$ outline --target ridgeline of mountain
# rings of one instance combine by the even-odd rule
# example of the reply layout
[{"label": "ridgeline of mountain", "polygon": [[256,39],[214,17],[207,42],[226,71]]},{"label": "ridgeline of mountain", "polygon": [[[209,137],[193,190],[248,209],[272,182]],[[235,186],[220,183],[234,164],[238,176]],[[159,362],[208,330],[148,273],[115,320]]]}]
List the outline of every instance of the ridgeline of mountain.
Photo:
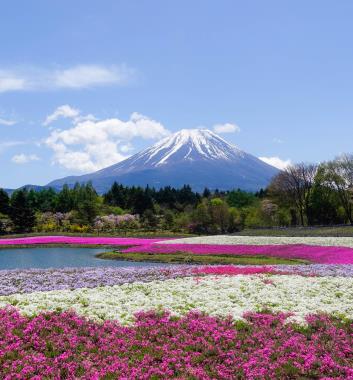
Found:
[{"label": "ridgeline of mountain", "polygon": [[118,163],[93,173],[80,176],[70,176],[50,182],[47,187],[61,188],[65,184],[72,185],[77,182],[82,183],[92,181],[93,185],[99,193],[106,192],[115,181],[129,186],[136,185],[154,187],[158,188],[166,186],[181,187],[185,184],[189,184],[195,191],[202,191],[204,188],[226,190],[237,188],[249,191],[255,191],[268,185],[272,177],[278,173],[278,169],[269,165],[252,155],[244,152],[230,144],[214,133],[205,129],[183,129],[152,146]]},{"label": "ridgeline of mountain", "polygon": [[44,189],[49,188],[48,186],[44,186],[36,185],[26,184],[28,185],[21,186],[20,188],[14,189],[10,189],[4,188],[3,190],[9,194],[7,195],[11,195],[14,191],[18,190],[22,190],[23,189],[28,191],[32,190],[36,191],[40,191]]}]

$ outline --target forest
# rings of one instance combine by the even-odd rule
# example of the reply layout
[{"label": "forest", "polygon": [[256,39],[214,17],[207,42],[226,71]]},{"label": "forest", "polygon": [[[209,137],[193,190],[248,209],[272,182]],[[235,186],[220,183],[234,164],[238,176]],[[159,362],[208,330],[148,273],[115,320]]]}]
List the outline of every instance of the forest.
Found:
[{"label": "forest", "polygon": [[305,163],[294,164],[281,171],[272,181],[266,189],[262,189],[255,194],[238,189],[230,191],[211,190],[206,187],[202,193],[194,192],[188,184],[179,189],[168,187],[157,189],[153,188],[129,187],[115,182],[107,193],[99,195],[90,183],[78,184],[71,188],[65,186],[59,191],[49,188],[38,191],[31,189],[21,188],[9,194],[0,188],[0,234],[37,232],[42,233],[60,232],[75,233],[103,233],[107,234],[144,232],[155,233],[207,234],[232,233],[248,228],[311,226],[352,224],[353,176],[353,155],[344,155],[332,161],[317,165]]}]

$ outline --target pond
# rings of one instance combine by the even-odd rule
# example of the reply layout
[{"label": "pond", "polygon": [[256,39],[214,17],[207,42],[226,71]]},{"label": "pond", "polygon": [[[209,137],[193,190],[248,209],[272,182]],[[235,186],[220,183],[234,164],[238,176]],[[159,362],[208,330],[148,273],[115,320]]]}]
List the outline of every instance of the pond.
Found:
[{"label": "pond", "polygon": [[145,262],[135,262],[116,260],[107,260],[96,258],[95,255],[102,252],[112,251],[111,249],[103,248],[93,248],[45,247],[37,247],[33,248],[0,248],[0,269],[17,269],[40,268],[54,268],[77,267],[150,267],[163,266],[168,264]]}]

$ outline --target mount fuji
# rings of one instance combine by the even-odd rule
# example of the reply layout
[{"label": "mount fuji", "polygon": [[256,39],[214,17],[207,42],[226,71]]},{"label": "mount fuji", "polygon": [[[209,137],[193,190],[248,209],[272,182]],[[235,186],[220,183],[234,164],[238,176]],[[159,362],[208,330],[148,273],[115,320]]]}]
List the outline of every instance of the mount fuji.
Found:
[{"label": "mount fuji", "polygon": [[158,188],[166,186],[181,187],[185,184],[189,184],[195,191],[202,191],[206,186],[210,189],[228,190],[236,188],[251,191],[255,191],[268,185],[272,177],[278,173],[278,169],[265,163],[256,157],[241,150],[207,129],[183,129],[148,148],[116,164],[93,173],[80,176],[72,176],[53,181],[47,185],[58,189],[67,183],[71,187],[75,182],[83,183],[91,181],[98,192],[102,193],[108,190],[114,181],[130,186],[135,185],[154,187]]}]

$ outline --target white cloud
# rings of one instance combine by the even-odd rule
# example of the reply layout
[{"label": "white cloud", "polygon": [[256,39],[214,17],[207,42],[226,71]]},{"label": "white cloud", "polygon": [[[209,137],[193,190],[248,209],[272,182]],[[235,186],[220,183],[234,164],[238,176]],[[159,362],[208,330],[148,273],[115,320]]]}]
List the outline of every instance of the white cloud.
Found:
[{"label": "white cloud", "polygon": [[11,126],[17,123],[15,122],[17,121],[11,120],[0,118],[0,125],[9,126]]},{"label": "white cloud", "polygon": [[2,70],[0,70],[0,93],[4,92],[13,91],[17,91],[24,90],[26,86],[26,82],[24,78],[19,77],[14,73],[8,71]]},{"label": "white cloud", "polygon": [[217,124],[213,126],[213,129],[215,133],[222,134],[229,133],[240,132],[240,127],[235,124],[231,123],[225,123],[223,124]]},{"label": "white cloud", "polygon": [[113,66],[107,67],[96,65],[79,65],[65,70],[58,70],[55,74],[55,84],[57,87],[70,88],[83,88],[106,85],[112,85],[114,84],[121,85],[126,83],[128,79],[132,76],[133,70],[128,68],[124,65],[120,66]]},{"label": "white cloud", "polygon": [[259,157],[259,159],[270,165],[282,170],[291,165],[291,161],[290,159],[286,160],[283,160],[278,157]]},{"label": "white cloud", "polygon": [[273,141],[274,143],[278,144],[282,144],[285,142],[283,140],[278,138],[274,138]]},{"label": "white cloud", "polygon": [[14,140],[16,141],[6,141],[0,142],[0,153],[10,148],[17,146],[26,144],[26,142],[24,141],[18,141]]},{"label": "white cloud", "polygon": [[28,155],[21,153],[23,154],[18,154],[13,156],[11,160],[13,163],[20,164],[24,164],[33,161],[38,161],[39,159],[39,157],[37,155],[33,154]]},{"label": "white cloud", "polygon": [[127,143],[127,144],[121,146],[120,150],[122,151],[120,152],[127,153],[132,150],[133,150],[133,147],[131,143]]},{"label": "white cloud", "polygon": [[47,116],[45,121],[43,123],[44,127],[52,123],[58,119],[61,118],[70,118],[74,119],[78,117],[80,115],[80,111],[68,105],[62,105],[57,108],[53,113]]},{"label": "white cloud", "polygon": [[[64,130],[54,129],[44,143],[54,151],[53,162],[71,170],[83,172],[88,172],[97,170],[116,163],[128,157],[127,153],[132,149],[131,141],[136,138],[149,139],[159,139],[169,135],[169,131],[160,123],[136,112],[131,115],[129,120],[125,121],[115,118],[100,120],[87,119],[85,116],[77,115],[73,112],[71,117],[74,125],[70,128]],[[63,116],[61,113],[58,117]]]},{"label": "white cloud", "polygon": [[83,64],[65,68],[54,69],[37,67],[20,67],[9,70],[0,68],[0,92],[45,90],[66,89],[78,89],[95,87],[99,86],[116,85],[124,85],[128,83],[134,78],[135,72],[134,70],[125,65],[113,65],[109,66],[90,64]]}]

